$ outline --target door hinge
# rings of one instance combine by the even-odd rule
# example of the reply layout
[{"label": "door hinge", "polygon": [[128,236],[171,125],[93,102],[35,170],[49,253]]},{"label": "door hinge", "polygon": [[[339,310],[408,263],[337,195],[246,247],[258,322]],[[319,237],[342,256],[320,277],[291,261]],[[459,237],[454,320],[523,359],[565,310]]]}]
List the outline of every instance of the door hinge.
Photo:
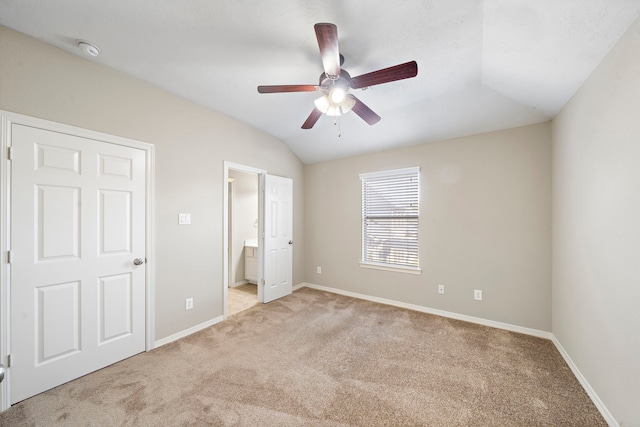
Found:
[{"label": "door hinge", "polygon": [[261,281],[261,285],[264,286],[265,286],[265,279],[262,279]]},{"label": "door hinge", "polygon": [[7,368],[10,368],[11,366],[12,360],[12,356],[13,355],[9,354],[7,356]]},{"label": "door hinge", "polygon": [[10,250],[8,251],[7,252],[7,263],[10,264],[13,262],[13,258],[12,251]]},{"label": "door hinge", "polygon": [[7,147],[7,154],[8,160],[13,160],[13,152],[12,147]]}]

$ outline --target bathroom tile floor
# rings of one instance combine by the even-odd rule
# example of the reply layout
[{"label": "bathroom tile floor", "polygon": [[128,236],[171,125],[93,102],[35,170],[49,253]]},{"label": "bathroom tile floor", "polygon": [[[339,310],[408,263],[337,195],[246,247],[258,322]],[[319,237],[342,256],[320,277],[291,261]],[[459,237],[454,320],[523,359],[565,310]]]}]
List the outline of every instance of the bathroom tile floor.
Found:
[{"label": "bathroom tile floor", "polygon": [[230,316],[250,308],[258,303],[257,290],[257,285],[253,284],[247,284],[234,287],[230,287],[228,290],[228,315]]}]

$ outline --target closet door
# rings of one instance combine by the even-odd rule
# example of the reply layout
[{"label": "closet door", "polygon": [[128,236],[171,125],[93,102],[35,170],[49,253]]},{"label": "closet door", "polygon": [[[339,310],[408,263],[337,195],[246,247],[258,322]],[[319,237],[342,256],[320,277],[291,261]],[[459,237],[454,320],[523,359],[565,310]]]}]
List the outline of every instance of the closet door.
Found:
[{"label": "closet door", "polygon": [[11,251],[11,404],[143,351],[145,347],[145,216],[145,151],[38,128],[12,124]]}]

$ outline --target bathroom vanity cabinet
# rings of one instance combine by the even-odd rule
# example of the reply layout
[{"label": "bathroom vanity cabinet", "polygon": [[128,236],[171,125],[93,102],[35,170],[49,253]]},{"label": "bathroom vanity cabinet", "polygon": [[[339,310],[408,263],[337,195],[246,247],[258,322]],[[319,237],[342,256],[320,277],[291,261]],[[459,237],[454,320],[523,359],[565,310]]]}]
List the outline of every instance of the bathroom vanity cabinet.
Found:
[{"label": "bathroom vanity cabinet", "polygon": [[258,264],[258,252],[257,241],[253,241],[247,240],[244,247],[245,257],[245,280],[253,284],[257,284]]}]

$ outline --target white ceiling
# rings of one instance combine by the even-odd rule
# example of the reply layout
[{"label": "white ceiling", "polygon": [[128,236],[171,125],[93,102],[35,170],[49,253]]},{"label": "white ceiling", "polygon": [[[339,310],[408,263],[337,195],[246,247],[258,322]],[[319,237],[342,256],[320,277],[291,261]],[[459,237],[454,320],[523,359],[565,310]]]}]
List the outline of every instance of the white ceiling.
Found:
[{"label": "white ceiling", "polygon": [[[99,46],[102,52],[94,61],[143,79],[168,91],[235,118],[283,140],[305,164],[402,146],[542,122],[555,116],[640,13],[640,0],[316,0],[312,1],[286,0],[139,0],[117,1],[83,0],[0,0],[0,23],[80,56],[76,41],[83,38]],[[317,84],[322,68],[313,26],[317,21],[337,24],[340,50],[345,57],[344,69],[354,76],[412,60],[418,61],[418,77],[353,92],[383,119],[371,127],[352,112],[340,118],[341,138],[332,118],[322,117],[311,131],[300,129],[319,93],[258,94],[255,86],[281,84]]]}]

